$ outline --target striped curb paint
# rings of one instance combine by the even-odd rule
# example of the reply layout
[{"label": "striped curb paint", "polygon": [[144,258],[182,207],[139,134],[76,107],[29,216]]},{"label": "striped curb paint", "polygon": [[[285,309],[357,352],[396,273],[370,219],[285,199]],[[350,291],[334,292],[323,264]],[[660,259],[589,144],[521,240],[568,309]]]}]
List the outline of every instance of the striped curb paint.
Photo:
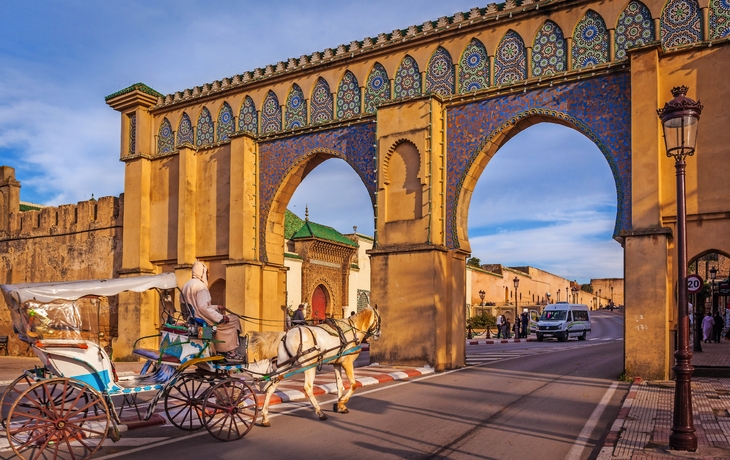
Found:
[{"label": "striped curb paint", "polygon": [[497,339],[475,340],[467,340],[466,345],[483,345],[492,344],[507,343],[511,343],[532,342],[537,341],[536,338],[528,338],[524,339]]}]

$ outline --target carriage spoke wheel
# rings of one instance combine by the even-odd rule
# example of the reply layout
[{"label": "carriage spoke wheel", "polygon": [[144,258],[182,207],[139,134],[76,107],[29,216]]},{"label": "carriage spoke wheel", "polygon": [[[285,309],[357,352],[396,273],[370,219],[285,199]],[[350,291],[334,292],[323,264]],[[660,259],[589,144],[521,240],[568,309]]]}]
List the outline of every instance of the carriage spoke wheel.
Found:
[{"label": "carriage spoke wheel", "polygon": [[25,374],[24,374],[17,378],[5,389],[0,398],[1,421],[3,428],[6,428],[6,420],[12,406],[18,398],[21,393],[26,389],[26,385],[29,386],[35,382]]},{"label": "carriage spoke wheel", "polygon": [[108,408],[101,394],[83,382],[62,378],[55,378],[35,383],[21,393],[10,409],[6,423],[7,436],[11,447],[18,457],[25,460],[48,459],[88,459],[101,445],[109,428]]},{"label": "carriage spoke wheel", "polygon": [[203,423],[207,431],[214,437],[222,441],[233,441],[241,438],[251,430],[258,415],[258,407],[255,392],[244,381],[231,378],[219,382],[211,386],[205,395],[202,410]]},{"label": "carriage spoke wheel", "polygon": [[208,390],[207,381],[202,377],[192,374],[184,374],[179,379],[170,389],[165,398],[164,404],[165,412],[169,421],[175,426],[181,429],[190,431],[198,429],[203,426],[201,416],[204,393]]}]

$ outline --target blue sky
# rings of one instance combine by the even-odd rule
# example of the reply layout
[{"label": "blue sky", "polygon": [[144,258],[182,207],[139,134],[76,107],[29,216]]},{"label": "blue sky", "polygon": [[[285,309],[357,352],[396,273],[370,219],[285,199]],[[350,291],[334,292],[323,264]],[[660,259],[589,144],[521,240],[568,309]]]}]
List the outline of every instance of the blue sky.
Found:
[{"label": "blue sky", "polygon": [[[51,205],[74,203],[94,196],[119,195],[123,190],[123,164],[119,162],[119,115],[104,104],[104,96],[140,81],[165,94],[355,40],[477,7],[472,0],[415,0],[354,2],[336,1],[129,1],[36,1],[5,0],[0,3],[0,163],[13,166],[22,185],[21,200]],[[609,167],[596,147],[587,138],[565,127],[539,124],[518,135],[499,151],[481,177],[470,208],[469,231],[474,255],[484,262],[535,266],[580,281],[601,277],[622,277],[623,249],[611,239],[617,199]],[[329,160],[316,169],[297,190],[290,207],[301,216],[308,203],[312,219],[348,233],[355,224],[360,232],[372,233],[372,210],[363,185],[341,160]],[[316,178],[324,175],[331,185],[327,191]]]}]

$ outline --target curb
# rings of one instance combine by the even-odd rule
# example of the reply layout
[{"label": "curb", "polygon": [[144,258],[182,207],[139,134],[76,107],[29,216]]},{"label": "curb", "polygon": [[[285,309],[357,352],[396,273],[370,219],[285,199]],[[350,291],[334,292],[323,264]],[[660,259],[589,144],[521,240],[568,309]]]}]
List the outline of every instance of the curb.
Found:
[{"label": "curb", "polygon": [[508,343],[513,343],[530,342],[537,341],[536,338],[529,337],[525,339],[496,339],[474,340],[467,340],[466,345],[483,345],[487,344]]},{"label": "curb", "polygon": [[621,430],[622,430],[626,421],[630,410],[636,398],[638,391],[638,386],[644,382],[639,378],[635,378],[624,401],[622,406],[616,419],[613,423],[609,432],[605,437],[604,444],[595,460],[607,460],[611,458],[615,447],[620,437]]}]

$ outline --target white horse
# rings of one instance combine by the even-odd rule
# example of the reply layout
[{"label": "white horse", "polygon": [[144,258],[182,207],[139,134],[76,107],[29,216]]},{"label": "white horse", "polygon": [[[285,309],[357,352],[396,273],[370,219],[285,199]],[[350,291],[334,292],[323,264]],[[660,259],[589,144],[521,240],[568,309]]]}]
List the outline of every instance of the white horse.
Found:
[{"label": "white horse", "polygon": [[[248,349],[249,359],[269,359],[276,358],[278,365],[271,383],[267,389],[262,411],[262,426],[269,427],[268,408],[271,397],[281,380],[302,371],[305,377],[304,390],[320,420],[328,419],[313,396],[313,382],[319,363],[332,364],[334,367],[339,400],[334,404],[333,411],[341,413],[349,413],[346,405],[355,389],[354,362],[359,355],[360,349],[353,350],[360,345],[364,339],[371,337],[377,341],[380,334],[380,317],[375,309],[369,307],[344,320],[334,320],[339,329],[338,336],[333,336],[322,326],[297,326],[285,333],[250,333]],[[350,384],[349,390],[345,393],[341,372],[344,367]]]}]

